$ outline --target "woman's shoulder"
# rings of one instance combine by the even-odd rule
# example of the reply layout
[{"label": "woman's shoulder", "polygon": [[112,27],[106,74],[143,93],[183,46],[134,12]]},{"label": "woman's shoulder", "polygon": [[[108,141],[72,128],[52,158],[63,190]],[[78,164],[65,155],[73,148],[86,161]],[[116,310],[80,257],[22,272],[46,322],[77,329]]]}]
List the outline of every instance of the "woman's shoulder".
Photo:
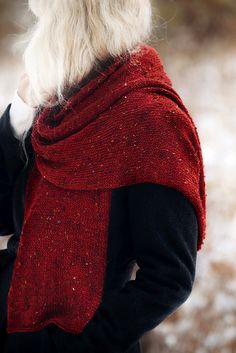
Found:
[{"label": "woman's shoulder", "polygon": [[9,103],[3,112],[0,118],[0,145],[3,147],[7,148],[12,145],[17,146],[19,145],[19,141],[14,134],[14,131],[11,125],[10,119],[10,115],[11,103]]},{"label": "woman's shoulder", "polygon": [[10,112],[11,104],[8,104],[1,116],[0,121],[0,155],[1,173],[1,177],[3,177],[3,173],[7,178],[11,184],[15,179],[15,177],[25,164],[23,151],[20,140],[15,136],[10,121]]}]

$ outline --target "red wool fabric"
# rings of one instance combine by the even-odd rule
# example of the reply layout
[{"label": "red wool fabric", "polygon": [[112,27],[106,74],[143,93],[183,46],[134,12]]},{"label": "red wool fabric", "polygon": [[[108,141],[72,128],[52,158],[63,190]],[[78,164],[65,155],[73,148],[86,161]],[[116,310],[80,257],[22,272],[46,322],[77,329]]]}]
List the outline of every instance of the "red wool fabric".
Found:
[{"label": "red wool fabric", "polygon": [[197,213],[199,227],[198,250],[200,250],[205,237],[206,225],[206,202],[204,170],[201,148],[196,126],[164,70],[157,51],[146,43],[141,43],[134,52],[119,57],[106,69],[75,93],[57,113],[50,108],[43,108],[37,115],[32,131],[32,143],[35,153],[35,161],[26,185],[24,221],[8,298],[8,333],[23,331],[36,331],[53,322],[68,332],[80,333],[94,314],[101,301],[106,264],[110,202],[112,189],[126,185],[145,182],[153,182],[177,189],[191,201]]}]

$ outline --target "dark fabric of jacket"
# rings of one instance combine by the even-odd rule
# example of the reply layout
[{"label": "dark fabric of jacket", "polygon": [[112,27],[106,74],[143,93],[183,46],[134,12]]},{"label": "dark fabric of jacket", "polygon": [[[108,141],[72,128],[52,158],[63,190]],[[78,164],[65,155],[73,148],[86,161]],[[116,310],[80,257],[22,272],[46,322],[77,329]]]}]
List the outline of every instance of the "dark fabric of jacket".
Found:
[{"label": "dark fabric of jacket", "polygon": [[[140,339],[145,333],[158,325],[186,301],[191,292],[194,281],[197,254],[198,226],[197,217],[193,206],[187,198],[177,190],[154,183],[143,183],[117,188],[112,191],[107,264],[104,284],[103,299],[98,309],[81,334],[77,335],[71,334],[52,324],[38,332],[14,333],[6,334],[7,306],[7,297],[21,232],[24,213],[24,194],[26,181],[33,163],[34,155],[30,140],[31,134],[31,129],[26,140],[26,148],[30,159],[27,165],[23,151],[18,139],[13,135],[9,120],[10,103],[5,110],[0,120],[0,235],[15,234],[8,242],[8,249],[0,251],[0,353],[45,353],[49,352],[68,353],[142,353]],[[139,266],[135,279],[130,279],[135,262]],[[132,233],[128,232],[131,225]]]}]

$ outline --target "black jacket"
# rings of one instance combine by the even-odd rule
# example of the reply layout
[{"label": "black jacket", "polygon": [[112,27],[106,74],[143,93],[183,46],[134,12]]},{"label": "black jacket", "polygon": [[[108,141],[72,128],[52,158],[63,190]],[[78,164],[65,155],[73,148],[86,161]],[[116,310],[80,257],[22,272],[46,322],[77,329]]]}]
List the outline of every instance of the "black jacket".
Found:
[{"label": "black jacket", "polygon": [[[5,110],[0,120],[0,235],[15,233],[8,243],[8,249],[0,251],[0,353],[45,353],[49,352],[68,353],[141,353],[140,339],[145,332],[154,328],[185,302],[191,292],[194,280],[197,252],[198,225],[196,213],[192,205],[187,198],[177,190],[154,183],[143,183],[117,188],[112,191],[107,264],[103,295],[103,299],[94,316],[79,335],[68,333],[52,324],[37,332],[6,334],[7,296],[23,223],[24,207],[24,193],[27,177],[34,160],[34,155],[31,144],[31,129],[26,137],[26,148],[30,159],[27,165],[20,142],[13,134],[9,119],[10,103]],[[136,279],[131,279],[132,270],[136,262],[139,268],[136,274]]]}]

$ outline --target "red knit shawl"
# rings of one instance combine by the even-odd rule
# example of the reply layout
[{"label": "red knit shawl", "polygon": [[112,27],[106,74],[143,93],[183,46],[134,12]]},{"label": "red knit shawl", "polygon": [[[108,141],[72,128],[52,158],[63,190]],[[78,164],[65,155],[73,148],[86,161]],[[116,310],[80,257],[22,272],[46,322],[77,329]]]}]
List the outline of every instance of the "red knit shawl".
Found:
[{"label": "red knit shawl", "polygon": [[94,314],[101,301],[106,267],[106,258],[111,190],[126,185],[148,182],[157,183],[177,189],[189,199],[196,211],[199,227],[198,250],[201,248],[205,234],[206,222],[204,170],[200,144],[196,128],[191,117],[172,85],[164,70],[156,50],[145,43],[140,43],[140,51],[119,57],[106,69],[75,93],[57,113],[50,108],[43,109],[39,112],[32,130],[32,145],[35,152],[35,164],[29,176],[26,187],[24,221],[8,299],[8,332],[39,330],[52,321],[68,332],[79,333]]}]

